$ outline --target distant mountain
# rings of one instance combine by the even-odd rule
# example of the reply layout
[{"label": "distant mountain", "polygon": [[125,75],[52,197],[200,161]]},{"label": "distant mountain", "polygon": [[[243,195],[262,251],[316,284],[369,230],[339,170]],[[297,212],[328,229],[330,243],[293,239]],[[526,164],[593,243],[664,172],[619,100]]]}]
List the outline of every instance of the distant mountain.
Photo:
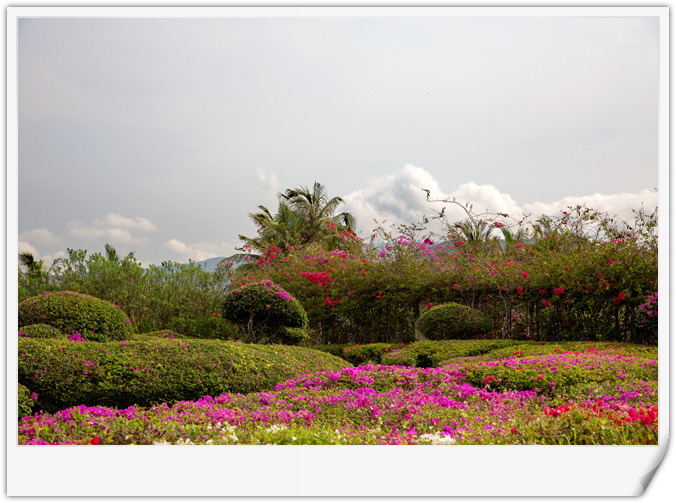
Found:
[{"label": "distant mountain", "polygon": [[218,263],[225,259],[227,257],[215,257],[203,261],[195,262],[195,264],[203,268],[208,272],[212,272],[216,270]]}]

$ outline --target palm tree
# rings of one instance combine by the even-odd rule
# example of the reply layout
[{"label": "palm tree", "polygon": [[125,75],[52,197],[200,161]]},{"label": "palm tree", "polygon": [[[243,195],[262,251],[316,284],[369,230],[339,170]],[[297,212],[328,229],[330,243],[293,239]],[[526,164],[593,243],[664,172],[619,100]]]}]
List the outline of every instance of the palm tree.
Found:
[{"label": "palm tree", "polygon": [[45,269],[44,263],[44,259],[36,260],[33,254],[29,252],[20,252],[18,255],[20,266],[25,268],[25,276],[29,281],[33,281],[37,283],[47,283],[49,280],[55,267],[62,262],[63,258],[56,258],[48,269]]},{"label": "palm tree", "polygon": [[304,187],[286,190],[278,195],[280,202],[275,216],[265,206],[259,205],[260,212],[247,214],[256,225],[258,236],[253,238],[240,235],[239,239],[245,243],[237,250],[245,252],[228,257],[231,261],[241,263],[245,260],[257,260],[272,247],[276,247],[282,255],[314,241],[326,244],[329,249],[341,248],[343,244],[341,233],[346,231],[353,232],[356,225],[356,218],[346,211],[334,216],[335,209],[344,201],[339,197],[329,198],[324,186],[315,182],[312,190]]},{"label": "palm tree", "polygon": [[18,257],[21,268],[22,265],[25,269],[25,274],[28,279],[34,281],[41,283],[47,276],[47,272],[44,268],[44,260],[36,260],[33,254],[29,252],[19,252]]},{"label": "palm tree", "polygon": [[240,235],[239,239],[245,242],[244,249],[260,254],[274,246],[278,248],[284,253],[290,248],[300,246],[300,237],[304,224],[304,220],[286,204],[280,201],[277,212],[274,216],[265,206],[259,205],[260,213],[249,213],[248,215],[258,228],[258,236],[254,238],[250,238]]},{"label": "palm tree", "polygon": [[515,233],[507,227],[500,227],[505,243],[505,249],[510,249],[516,247],[517,244],[522,243],[527,240],[528,236],[527,230],[520,226],[519,226]]},{"label": "palm tree", "polygon": [[326,189],[322,184],[315,182],[312,189],[305,187],[287,189],[285,193],[279,193],[280,200],[286,201],[293,211],[304,219],[305,224],[300,234],[304,241],[308,241],[346,230],[354,232],[356,225],[356,218],[351,213],[343,212],[337,215],[334,214],[338,206],[345,202],[341,197],[334,197],[329,199]]},{"label": "palm tree", "polygon": [[106,242],[105,247],[106,259],[110,262],[114,263],[115,264],[119,264],[121,260],[121,259],[116,250],[113,246],[107,243]]}]

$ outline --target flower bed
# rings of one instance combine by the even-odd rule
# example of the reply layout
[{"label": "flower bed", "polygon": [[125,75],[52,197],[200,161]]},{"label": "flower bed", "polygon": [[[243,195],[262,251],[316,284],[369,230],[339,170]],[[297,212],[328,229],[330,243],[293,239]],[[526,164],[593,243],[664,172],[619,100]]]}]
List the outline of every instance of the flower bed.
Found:
[{"label": "flower bed", "polygon": [[[79,406],[52,414],[39,414],[21,419],[19,427],[19,444],[448,444],[656,444],[658,419],[657,398],[657,348],[627,345],[578,345],[552,347],[555,352],[524,356],[494,357],[485,356],[465,357],[438,368],[371,365],[304,374],[277,385],[274,391],[246,394],[229,394],[144,408],[130,407],[125,409]],[[527,353],[532,344],[512,348]]]}]

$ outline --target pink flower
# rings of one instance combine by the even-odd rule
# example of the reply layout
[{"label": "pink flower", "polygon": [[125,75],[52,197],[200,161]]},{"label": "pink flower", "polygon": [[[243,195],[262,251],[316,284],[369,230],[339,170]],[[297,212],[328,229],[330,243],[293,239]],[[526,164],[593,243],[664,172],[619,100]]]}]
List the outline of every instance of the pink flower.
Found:
[{"label": "pink flower", "polygon": [[542,303],[543,306],[545,307],[549,307],[549,302],[547,300],[543,300]]},{"label": "pink flower", "polygon": [[523,247],[523,243],[519,243],[515,246],[518,248],[522,248]]},{"label": "pink flower", "polygon": [[529,275],[527,274],[529,273],[523,272],[522,274],[524,278],[528,278]]},{"label": "pink flower", "polygon": [[522,295],[523,297],[523,288],[520,286],[517,287],[517,291],[521,297]]}]

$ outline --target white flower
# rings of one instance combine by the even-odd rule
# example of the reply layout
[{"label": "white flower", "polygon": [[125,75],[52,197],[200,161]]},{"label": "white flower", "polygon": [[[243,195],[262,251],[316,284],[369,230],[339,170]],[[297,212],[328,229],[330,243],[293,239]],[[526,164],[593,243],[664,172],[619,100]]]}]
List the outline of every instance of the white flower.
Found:
[{"label": "white flower", "polygon": [[432,445],[451,445],[457,443],[451,436],[445,435],[425,433],[418,437],[419,441],[420,442]]}]

